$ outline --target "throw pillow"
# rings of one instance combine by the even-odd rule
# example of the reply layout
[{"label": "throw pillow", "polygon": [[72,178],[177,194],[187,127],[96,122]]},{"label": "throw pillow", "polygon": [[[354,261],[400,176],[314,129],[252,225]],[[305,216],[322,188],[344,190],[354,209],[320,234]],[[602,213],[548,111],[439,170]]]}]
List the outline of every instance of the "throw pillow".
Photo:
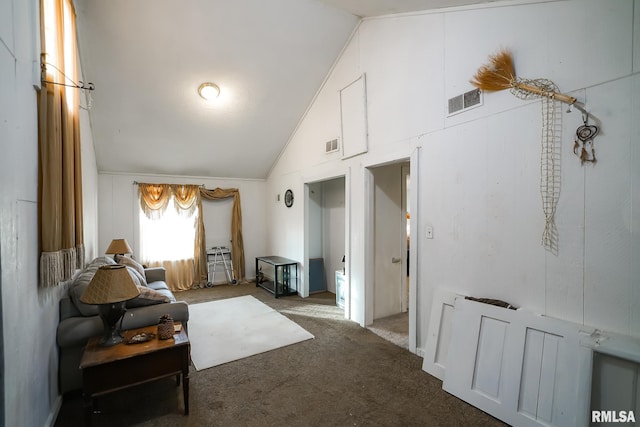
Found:
[{"label": "throw pillow", "polygon": [[145,279],[144,275],[140,274],[135,268],[128,266],[126,266],[126,268],[133,281],[136,286],[147,286],[147,283]]},{"label": "throw pillow", "polygon": [[141,307],[158,304],[172,302],[170,297],[169,297],[163,293],[144,286],[137,286],[140,293],[137,297],[131,300],[127,301],[126,306],[127,308]]},{"label": "throw pillow", "polygon": [[141,278],[143,286],[147,286],[144,267],[139,263],[135,260],[128,257],[122,256],[117,258],[118,263],[132,268],[137,272],[138,272]]}]

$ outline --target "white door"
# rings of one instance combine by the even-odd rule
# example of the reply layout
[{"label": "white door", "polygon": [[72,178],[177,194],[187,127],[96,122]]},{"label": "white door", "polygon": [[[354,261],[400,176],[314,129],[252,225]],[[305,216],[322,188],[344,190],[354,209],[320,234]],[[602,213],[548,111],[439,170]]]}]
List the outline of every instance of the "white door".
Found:
[{"label": "white door", "polygon": [[403,251],[406,251],[406,232],[402,229],[405,223],[406,214],[403,209],[402,182],[402,164],[393,164],[373,169],[374,185],[374,282],[374,306],[373,319],[383,318],[402,312],[404,292],[403,288],[406,275],[402,275],[403,259]]}]

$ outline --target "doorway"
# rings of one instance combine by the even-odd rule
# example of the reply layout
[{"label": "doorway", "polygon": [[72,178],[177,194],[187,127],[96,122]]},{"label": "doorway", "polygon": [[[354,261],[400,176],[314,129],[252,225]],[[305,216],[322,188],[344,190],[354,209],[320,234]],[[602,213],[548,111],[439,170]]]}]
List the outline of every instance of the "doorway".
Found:
[{"label": "doorway", "polygon": [[349,309],[345,302],[348,298],[348,281],[344,280],[346,265],[345,261],[347,235],[346,231],[345,188],[346,178],[343,176],[306,184],[306,204],[305,227],[306,241],[305,246],[308,264],[306,271],[307,296],[313,296],[317,298],[330,298],[337,305],[345,310],[345,317],[349,316]]},{"label": "doorway", "polygon": [[372,303],[369,308],[372,309],[372,322],[367,326],[370,330],[395,344],[407,349],[410,349],[409,341],[410,319],[409,315],[410,293],[409,255],[411,249],[409,235],[411,217],[409,200],[410,182],[410,162],[402,161],[370,168],[371,190],[370,204],[372,211],[370,228],[372,232],[372,277]]}]

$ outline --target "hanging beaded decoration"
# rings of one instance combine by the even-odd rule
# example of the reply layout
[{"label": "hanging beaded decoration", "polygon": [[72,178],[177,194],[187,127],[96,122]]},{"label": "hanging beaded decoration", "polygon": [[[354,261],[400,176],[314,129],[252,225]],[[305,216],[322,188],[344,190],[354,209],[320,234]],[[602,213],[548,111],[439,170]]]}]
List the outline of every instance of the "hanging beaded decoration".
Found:
[{"label": "hanging beaded decoration", "polygon": [[[515,86],[510,90],[512,94],[520,99],[527,100],[540,97],[542,106],[542,125],[541,148],[540,177],[540,191],[545,222],[541,243],[544,248],[553,254],[558,255],[558,234],[556,225],[554,220],[556,209],[560,194],[561,182],[561,140],[562,124],[561,103],[552,97],[542,96],[538,93],[527,91]],[[546,93],[553,93],[558,91],[557,87],[551,80],[545,79],[526,80],[522,79],[516,79],[528,86],[535,87]]]},{"label": "hanging beaded decoration", "polygon": [[535,98],[541,99],[542,105],[542,114],[541,169],[540,191],[545,219],[545,226],[542,237],[542,245],[548,252],[558,255],[558,234],[554,219],[556,208],[560,194],[561,174],[561,146],[560,142],[562,127],[561,120],[562,116],[560,108],[562,102],[572,105],[576,102],[576,98],[559,93],[556,85],[548,79],[523,79],[516,77],[514,64],[510,53],[503,50],[490,57],[490,63],[481,67],[470,82],[478,88],[484,91],[495,91],[510,89],[511,93],[521,99],[527,100]]}]

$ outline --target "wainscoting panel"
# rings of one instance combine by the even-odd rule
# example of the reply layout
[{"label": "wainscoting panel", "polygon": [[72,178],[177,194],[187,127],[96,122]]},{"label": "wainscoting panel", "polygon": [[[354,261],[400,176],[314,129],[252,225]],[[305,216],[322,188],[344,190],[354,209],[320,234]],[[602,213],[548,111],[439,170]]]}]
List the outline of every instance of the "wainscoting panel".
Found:
[{"label": "wainscoting panel", "polygon": [[443,381],[445,377],[452,327],[452,323],[454,308],[454,304],[457,294],[443,289],[437,289],[434,294],[430,318],[428,335],[424,355],[422,369],[428,373]]}]

